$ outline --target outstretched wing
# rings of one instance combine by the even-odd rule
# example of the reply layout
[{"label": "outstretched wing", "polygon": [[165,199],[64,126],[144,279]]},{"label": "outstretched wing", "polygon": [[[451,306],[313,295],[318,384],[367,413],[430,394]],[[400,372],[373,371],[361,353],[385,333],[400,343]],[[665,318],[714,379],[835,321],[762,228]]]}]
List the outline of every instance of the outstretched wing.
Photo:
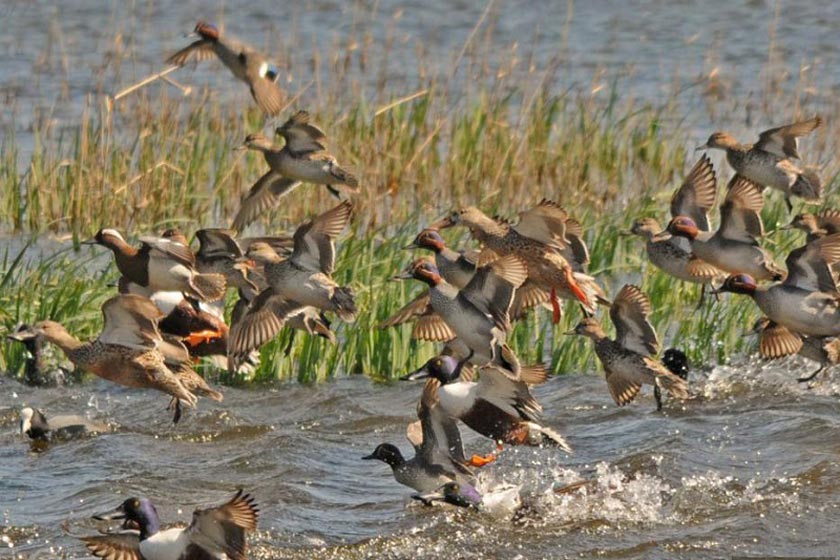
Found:
[{"label": "outstretched wing", "polygon": [[335,253],[334,240],[348,224],[352,214],[353,206],[351,202],[345,201],[317,217],[313,220],[305,223],[298,228],[294,235],[294,248],[291,259],[294,264],[302,269],[314,272],[322,272],[328,275],[332,274],[334,267]]},{"label": "outstretched wing", "polygon": [[297,111],[289,120],[276,130],[283,137],[286,143],[286,147],[295,154],[301,154],[321,151],[326,149],[326,136],[322,130],[316,126],[310,123],[310,114],[305,111]]},{"label": "outstretched wing", "polygon": [[126,532],[124,533],[112,533],[94,536],[82,537],[79,539],[84,542],[90,554],[95,557],[107,560],[144,560],[140,552],[139,546],[140,544],[139,533],[135,532]]},{"label": "outstretched wing", "polygon": [[820,116],[816,116],[811,119],[767,130],[761,133],[755,147],[761,150],[772,153],[781,158],[785,158],[790,157],[799,159],[798,148],[798,138],[808,134],[821,125],[821,120]]},{"label": "outstretched wing", "polygon": [[187,530],[191,542],[198,544],[207,551],[220,555],[225,554],[232,560],[245,560],[247,556],[247,533],[256,531],[259,514],[254,498],[240,489],[230,501],[220,506],[212,508],[195,510],[192,522]]},{"label": "outstretched wing", "polygon": [[681,215],[691,217],[701,231],[711,231],[708,213],[714,207],[717,189],[716,177],[714,168],[708,156],[704,154],[701,158],[693,167],[671,199],[670,210],[673,218]]},{"label": "outstretched wing", "polygon": [[660,347],[656,333],[648,319],[651,309],[649,298],[640,288],[634,285],[624,285],[610,307],[610,317],[616,328],[616,341],[622,346],[632,351],[645,356],[656,354]]},{"label": "outstretched wing", "polygon": [[142,296],[130,294],[120,294],[109,299],[102,306],[104,325],[98,340],[105,344],[111,344],[141,350],[154,349],[162,340],[157,324],[162,314],[152,301]]}]

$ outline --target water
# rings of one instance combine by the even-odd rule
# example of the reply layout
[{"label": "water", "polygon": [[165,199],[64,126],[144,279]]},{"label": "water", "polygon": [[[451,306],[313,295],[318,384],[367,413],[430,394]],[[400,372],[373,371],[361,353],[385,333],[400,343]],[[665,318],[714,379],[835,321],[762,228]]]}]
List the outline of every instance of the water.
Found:
[{"label": "water", "polygon": [[[394,483],[386,465],[359,460],[377,444],[387,440],[409,451],[404,435],[421,388],[411,384],[376,385],[360,376],[315,386],[226,387],[222,405],[205,401],[176,428],[170,427],[162,395],[119,388],[101,381],[58,389],[32,389],[5,379],[0,392],[0,557],[86,557],[74,535],[93,534],[100,527],[88,518],[135,494],[152,498],[165,521],[188,521],[193,507],[221,503],[240,486],[254,493],[263,512],[252,555],[259,558],[496,558],[727,558],[733,555],[837,555],[840,481],[837,385],[832,379],[809,391],[794,380],[809,367],[797,361],[762,367],[736,358],[737,365],[701,371],[692,390],[700,397],[658,415],[649,396],[622,410],[613,406],[600,375],[574,374],[555,379],[534,391],[546,410],[546,422],[563,430],[577,451],[573,458],[551,449],[509,449],[482,476],[484,486],[518,483],[524,508],[512,517],[419,506],[408,498],[411,491]],[[74,127],[89,95],[108,94],[162,67],[163,57],[182,45],[196,18],[222,20],[232,33],[290,58],[282,67],[301,68],[317,52],[322,56],[369,32],[375,46],[394,39],[384,76],[394,97],[414,92],[418,49],[445,74],[485,9],[481,4],[460,1],[343,3],[321,0],[289,5],[232,0],[210,10],[196,2],[82,3],[60,11],[49,2],[0,2],[5,31],[0,36],[0,127],[26,147],[39,126]],[[801,70],[825,92],[838,87],[840,3],[822,1],[776,5],[759,1],[711,3],[647,1],[573,4],[508,1],[495,3],[486,22],[493,25],[499,61],[508,57],[512,45],[539,66],[559,55],[563,64],[558,91],[574,86],[595,90],[617,76],[632,94],[656,103],[668,96],[676,82],[689,83],[716,70],[729,96],[753,99],[770,76],[791,82]],[[83,412],[116,425],[112,434],[56,444],[38,453],[17,432],[17,409],[28,404],[54,414]],[[177,80],[199,87],[210,83],[222,101],[249,102],[242,86],[226,80],[218,63],[176,73]],[[700,92],[685,97],[688,121],[708,133],[708,112]],[[557,496],[552,489],[585,478],[596,481],[587,491]],[[371,96],[381,75],[373,72],[357,75],[362,94]],[[487,453],[489,442],[468,435],[469,452]],[[282,77],[292,91],[309,81],[309,76],[287,74]],[[778,57],[767,76],[770,45]],[[102,62],[119,56],[119,70]]]},{"label": "water", "polygon": [[[589,375],[556,377],[534,391],[546,410],[546,422],[561,429],[577,451],[572,458],[555,449],[509,448],[481,474],[484,487],[516,483],[525,508],[512,516],[419,506],[408,498],[412,491],[395,483],[386,464],[359,459],[384,440],[410,451],[403,433],[412,416],[420,385],[404,382],[378,386],[360,375],[317,386],[282,385],[244,389],[227,387],[223,405],[205,401],[176,428],[169,426],[165,396],[119,388],[101,381],[62,389],[34,389],[5,381],[6,404],[0,410],[0,512],[0,557],[50,550],[49,556],[84,558],[84,551],[72,535],[94,534],[102,526],[88,517],[111,508],[129,495],[142,494],[154,500],[165,521],[188,521],[193,507],[222,502],[240,486],[254,493],[262,511],[255,558],[475,557],[536,558],[719,558],[731,555],[835,555],[840,483],[837,397],[840,386],[830,378],[811,391],[794,381],[807,367],[797,362],[762,369],[748,362],[693,374],[695,399],[657,414],[650,394],[624,409],[613,407],[602,378]],[[30,449],[28,441],[17,435],[16,407],[34,405],[53,413],[82,412],[117,425],[114,433],[54,444],[40,453]],[[552,488],[590,477],[596,482],[584,492],[557,495]],[[468,453],[488,453],[493,444],[465,432]]]}]

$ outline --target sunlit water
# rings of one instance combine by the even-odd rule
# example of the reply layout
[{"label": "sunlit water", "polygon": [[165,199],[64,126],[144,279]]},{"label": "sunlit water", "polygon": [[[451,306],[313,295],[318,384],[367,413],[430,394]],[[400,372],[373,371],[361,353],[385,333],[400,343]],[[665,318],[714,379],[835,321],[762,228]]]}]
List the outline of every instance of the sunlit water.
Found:
[{"label": "sunlit water", "polygon": [[[0,388],[0,557],[85,557],[76,538],[103,528],[88,518],[133,494],[153,498],[165,522],[188,521],[193,507],[220,503],[241,486],[255,494],[262,511],[254,556],[269,558],[537,558],[724,558],[733,555],[836,555],[840,478],[837,386],[831,378],[810,390],[794,381],[810,367],[796,361],[764,366],[743,362],[696,374],[692,389],[699,398],[657,414],[649,395],[622,410],[613,406],[600,375],[568,374],[536,389],[548,423],[563,430],[577,451],[571,458],[553,449],[507,449],[482,475],[482,488],[516,483],[523,506],[515,515],[421,507],[409,499],[410,490],[395,484],[386,465],[359,460],[379,443],[390,440],[409,453],[403,430],[412,417],[420,387],[412,384],[375,385],[361,376],[314,386],[284,385],[226,389],[223,404],[204,401],[175,429],[168,422],[164,396],[123,389],[100,381],[58,389],[32,389],[5,379]],[[300,5],[233,1],[211,10],[196,2],[86,3],[74,10],[47,2],[0,2],[4,30],[0,37],[0,125],[27,146],[40,122],[73,127],[89,94],[110,93],[161,67],[163,56],[185,43],[183,36],[199,18],[222,20],[233,33],[265,48],[277,44],[300,60],[369,31],[376,42],[396,39],[385,73],[394,97],[413,92],[418,43],[445,69],[455,60],[484,7],[468,1],[397,2],[387,0],[367,5],[320,1]],[[557,87],[598,88],[617,75],[632,93],[657,103],[671,91],[675,77],[688,83],[719,68],[719,75],[746,99],[762,89],[772,29],[781,71],[796,76],[803,65],[829,90],[838,84],[840,5],[829,1],[785,3],[778,8],[765,2],[650,2],[564,4],[498,1],[491,12],[500,60],[515,41],[523,54],[532,50],[537,67],[563,52],[563,73]],[[52,414],[83,413],[113,423],[114,433],[55,444],[37,453],[17,431],[17,409],[34,405]],[[221,100],[247,103],[247,91],[227,79],[218,64],[209,63],[176,76],[191,85],[211,84]],[[96,71],[118,36],[126,49],[120,82],[103,82]],[[709,119],[700,93],[685,96],[689,120],[706,130]],[[552,489],[585,478],[595,481],[583,491],[558,495]],[[467,436],[468,451],[486,453],[492,446],[485,439]],[[381,76],[374,72],[357,78],[372,92]],[[308,81],[308,76],[285,76],[292,91]]]},{"label": "sunlit water", "polygon": [[[546,408],[545,420],[565,433],[577,452],[570,457],[555,449],[507,448],[496,463],[482,471],[482,488],[491,489],[504,482],[518,485],[523,508],[512,515],[423,507],[409,500],[410,490],[395,483],[386,464],[360,460],[380,442],[392,442],[411,454],[403,433],[412,416],[420,386],[406,382],[378,386],[360,375],[317,386],[286,385],[226,389],[223,405],[204,401],[175,428],[169,426],[165,396],[123,389],[101,382],[58,389],[32,389],[7,380],[2,386],[5,402],[0,412],[0,508],[3,514],[0,554],[42,552],[84,558],[84,550],[72,536],[91,534],[104,527],[88,518],[135,494],[152,497],[165,521],[188,521],[193,507],[221,502],[241,486],[256,494],[262,511],[259,534],[255,541],[256,557],[412,558],[419,557],[719,558],[729,554],[833,554],[837,550],[840,432],[837,398],[839,388],[830,377],[811,390],[794,381],[810,367],[795,361],[779,368],[745,364],[695,373],[693,400],[656,414],[650,394],[624,409],[613,406],[602,378],[590,374],[556,377],[534,391]],[[82,412],[115,425],[114,433],[54,444],[37,453],[17,432],[17,409],[28,404],[53,413]],[[467,435],[468,452],[487,453],[493,445],[483,438]],[[585,478],[595,482],[579,492],[555,494],[554,489]]]}]

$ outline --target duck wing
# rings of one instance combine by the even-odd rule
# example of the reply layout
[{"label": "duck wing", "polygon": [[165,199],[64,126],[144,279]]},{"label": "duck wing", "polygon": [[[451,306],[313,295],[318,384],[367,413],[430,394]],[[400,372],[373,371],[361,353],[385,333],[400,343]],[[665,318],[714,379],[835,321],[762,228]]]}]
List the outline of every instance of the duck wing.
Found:
[{"label": "duck wing", "polygon": [[408,438],[427,464],[438,464],[445,468],[452,467],[466,475],[473,475],[472,471],[467,466],[461,436],[456,421],[440,409],[438,391],[441,383],[435,379],[428,379],[417,407],[420,429],[419,440],[416,431],[416,422],[408,428],[415,432]]},{"label": "duck wing", "polygon": [[216,57],[212,41],[205,39],[200,39],[183,48],[167,58],[166,63],[175,66],[181,67],[191,60],[197,62],[211,59]]},{"label": "duck wing", "polygon": [[340,204],[299,227],[294,234],[294,249],[290,258],[292,262],[301,269],[313,272],[322,272],[330,276],[334,269],[335,251],[334,240],[348,224],[352,214],[353,206],[351,202],[345,201]]},{"label": "duck wing", "polygon": [[475,275],[459,294],[464,297],[477,308],[492,317],[498,327],[507,331],[510,327],[508,312],[517,289],[524,283],[528,276],[527,266],[523,260],[515,255],[511,254],[500,258],[488,265],[477,269]]},{"label": "duck wing", "polygon": [[254,298],[245,314],[233,324],[229,332],[228,343],[228,355],[235,368],[236,358],[246,355],[253,350],[257,349],[272,339],[280,332],[289,316],[306,306],[286,299],[279,295],[271,288],[267,288]]},{"label": "duck wing", "polygon": [[627,379],[615,372],[605,367],[606,380],[610,394],[618,406],[624,406],[634,400],[637,396],[641,389],[641,384]]},{"label": "duck wing", "polygon": [[296,155],[326,150],[326,135],[321,129],[310,123],[310,114],[306,111],[298,111],[276,130],[283,138],[289,151]]},{"label": "duck wing", "polygon": [[254,184],[246,195],[242,198],[239,209],[232,223],[232,230],[241,231],[261,215],[277,206],[279,200],[284,196],[299,186],[302,182],[285,177],[273,171],[268,171]]},{"label": "duck wing", "polygon": [[779,127],[770,129],[765,131],[760,134],[759,139],[753,147],[773,154],[781,158],[787,158],[789,157],[799,159],[798,148],[798,138],[808,134],[820,126],[822,120],[818,115],[810,119]]},{"label": "duck wing", "polygon": [[672,217],[676,217],[681,215],[690,217],[701,231],[711,231],[709,219],[709,213],[715,204],[717,189],[716,176],[714,168],[708,156],[704,154],[693,167],[685,178],[679,189],[672,196],[670,207]]},{"label": "duck wing", "polygon": [[274,117],[278,115],[284,107],[286,97],[285,93],[277,83],[278,75],[278,69],[259,53],[248,48],[238,54],[244,64],[246,77],[253,99],[264,114]]},{"label": "duck wing", "polygon": [[534,207],[519,213],[519,222],[511,228],[522,236],[530,238],[551,246],[560,245],[564,246],[569,243],[566,234],[566,223],[569,217],[566,211],[555,202],[547,199],[543,199]]},{"label": "duck wing", "polygon": [[133,532],[114,533],[110,533],[102,535],[82,537],[80,539],[86,546],[91,555],[98,558],[102,558],[106,560],[144,560],[140,552],[140,541],[138,532],[132,531]]},{"label": "duck wing", "polygon": [[526,383],[521,380],[519,376],[493,364],[480,369],[478,391],[478,397],[492,404],[504,412],[516,418],[538,422],[543,409],[531,393]]},{"label": "duck wing", "polygon": [[818,226],[821,229],[825,230],[827,234],[840,233],[840,210],[836,209],[826,209],[821,211],[816,215]]},{"label": "duck wing", "polygon": [[402,324],[414,320],[422,318],[424,316],[433,312],[430,305],[430,295],[428,290],[425,290],[410,301],[401,308],[393,315],[379,324],[378,328],[383,329]]},{"label": "duck wing", "polygon": [[[186,529],[191,546],[199,547],[212,554],[220,555],[225,554],[232,560],[245,560],[247,556],[247,533],[257,530],[259,511],[254,498],[240,489],[232,499],[221,506],[205,509],[195,509],[191,525]],[[186,558],[192,558],[187,553]]]},{"label": "duck wing", "polygon": [[809,291],[818,291],[836,294],[839,292],[830,266],[840,261],[840,234],[833,234],[815,240],[808,244],[792,251],[786,259],[788,274],[783,283]]},{"label": "duck wing", "polygon": [[160,259],[173,260],[180,264],[194,269],[195,263],[195,257],[190,248],[184,244],[164,238],[147,237],[139,238],[143,246],[148,248],[150,259]]},{"label": "duck wing", "polygon": [[622,288],[610,307],[610,317],[616,328],[616,341],[619,345],[636,353],[645,356],[656,354],[661,348],[655,331],[649,320],[651,309],[650,301],[647,296],[638,286],[627,284]]},{"label": "duck wing", "polygon": [[728,239],[757,245],[757,238],[763,237],[764,231],[760,213],[763,207],[762,187],[740,175],[735,175],[729,183],[726,199],[721,207],[721,223],[717,234]]},{"label": "duck wing", "polygon": [[585,270],[590,261],[590,257],[588,248],[583,238],[584,232],[582,224],[574,219],[571,218],[566,221],[566,237],[569,242],[569,247],[574,258],[581,270]]},{"label": "duck wing", "polygon": [[759,334],[759,352],[762,358],[769,359],[781,358],[797,354],[801,349],[804,343],[802,337],[785,327],[768,319]]},{"label": "duck wing", "polygon": [[196,236],[199,241],[199,249],[195,256],[205,259],[223,257],[235,259],[244,257],[244,252],[236,240],[234,230],[219,228],[205,228],[196,231]]},{"label": "duck wing", "polygon": [[104,319],[103,329],[98,338],[99,342],[140,350],[148,350],[156,348],[162,341],[158,326],[158,321],[163,315],[150,299],[141,296],[130,294],[121,294],[111,298],[104,303],[101,308]]}]

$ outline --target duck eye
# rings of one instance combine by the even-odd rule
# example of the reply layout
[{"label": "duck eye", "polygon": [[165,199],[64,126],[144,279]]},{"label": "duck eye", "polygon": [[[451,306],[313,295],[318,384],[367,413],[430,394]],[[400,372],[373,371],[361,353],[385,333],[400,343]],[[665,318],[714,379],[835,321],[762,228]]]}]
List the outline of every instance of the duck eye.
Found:
[{"label": "duck eye", "polygon": [[135,509],[140,507],[140,503],[138,499],[137,501],[136,499],[132,501],[131,506]]}]

